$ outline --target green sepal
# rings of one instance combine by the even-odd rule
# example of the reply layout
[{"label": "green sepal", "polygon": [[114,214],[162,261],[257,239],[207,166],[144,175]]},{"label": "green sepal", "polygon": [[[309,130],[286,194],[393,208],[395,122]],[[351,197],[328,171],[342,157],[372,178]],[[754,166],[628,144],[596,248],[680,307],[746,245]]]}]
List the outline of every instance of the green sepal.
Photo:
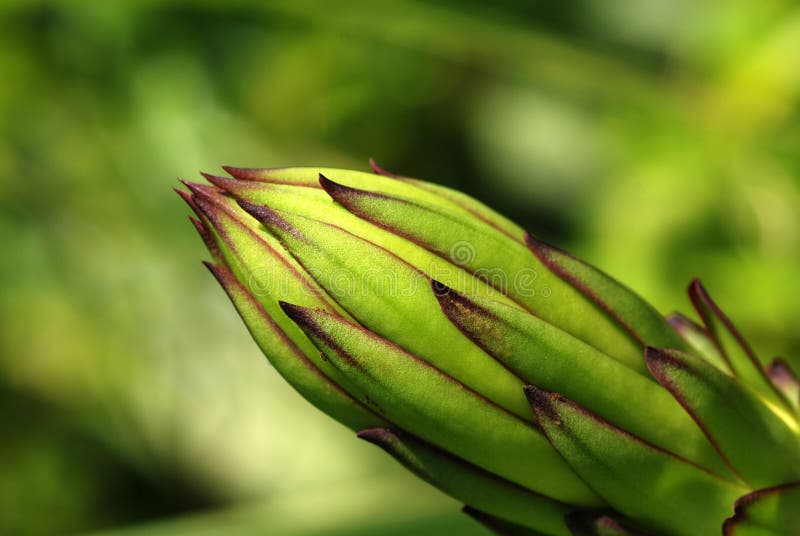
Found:
[{"label": "green sepal", "polygon": [[674,399],[650,377],[638,373],[567,333],[524,311],[498,303],[488,298],[466,296],[440,284],[434,284],[435,293],[445,314],[464,334],[526,382],[548,391],[558,392],[623,429],[724,476],[734,476],[692,419]]},{"label": "green sepal", "polygon": [[796,412],[800,411],[800,379],[791,367],[788,362],[780,358],[774,358],[766,368],[766,372],[770,380],[775,387],[782,392],[787,401],[792,405]]},{"label": "green sepal", "polygon": [[645,345],[688,349],[687,345],[670,326],[664,317],[651,305],[630,289],[595,267],[575,257],[528,234],[527,239],[528,245],[541,262],[565,281],[572,285],[615,320],[617,324],[633,337],[639,344],[638,356],[641,361],[641,351]]},{"label": "green sepal", "polygon": [[779,482],[794,480],[800,477],[800,444],[797,433],[789,428],[785,421],[764,404],[761,399],[712,365],[697,357],[677,350],[647,348],[646,353],[647,364],[654,377],[667,389],[695,420],[731,467],[752,487],[763,487]]},{"label": "green sepal", "polygon": [[628,520],[621,519],[619,515],[613,512],[608,512],[596,510],[574,510],[566,514],[565,518],[566,524],[573,536],[645,536],[643,532],[633,527]]},{"label": "green sepal", "polygon": [[404,430],[471,463],[527,488],[560,501],[585,505],[597,505],[599,500],[569,468],[532,424],[501,408],[462,383],[396,345],[355,324],[322,311],[283,304],[284,312],[299,325],[330,362],[342,372],[364,397],[363,401],[372,409]]},{"label": "green sepal", "polygon": [[667,321],[684,340],[692,350],[695,353],[719,369],[727,373],[732,375],[732,372],[725,358],[717,348],[713,339],[704,328],[680,313],[674,312],[667,317]]},{"label": "green sepal", "polygon": [[[190,207],[197,217],[189,217],[191,223],[192,223],[215,262],[219,264],[225,264],[224,259],[214,238],[210,228],[210,223],[202,212],[195,203],[191,193],[175,188],[174,190],[187,204]],[[191,183],[182,181],[183,184],[188,185]]]},{"label": "green sepal", "polygon": [[770,381],[762,364],[748,344],[727,316],[712,299],[698,278],[694,280],[689,285],[688,292],[691,302],[703,321],[707,330],[712,336],[720,354],[724,356],[730,368],[738,379],[770,403],[776,411],[790,409],[791,405]]},{"label": "green sepal", "polygon": [[487,284],[453,263],[408,240],[358,217],[352,214],[339,204],[332,201],[330,196],[320,187],[311,187],[231,179],[204,174],[208,180],[240,201],[255,205],[267,206],[274,210],[286,212],[345,229],[349,233],[369,241],[392,252],[396,256],[430,277],[438,277],[448,282],[452,286],[482,295],[492,295],[503,301],[514,303]]},{"label": "green sepal", "polygon": [[648,529],[662,532],[668,535],[693,536],[718,533],[723,519],[728,516],[734,500],[747,490],[740,485],[724,480],[673,454],[653,446],[603,420],[560,395],[546,392],[533,386],[526,386],[526,391],[538,424],[551,443],[581,478],[617,511]]},{"label": "green sepal", "polygon": [[399,180],[397,178],[344,169],[316,167],[270,168],[238,168],[227,166],[222,166],[230,175],[241,180],[305,187],[320,189],[319,176],[323,175],[339,183],[353,188],[364,189],[387,195],[397,195],[424,202],[431,203],[445,207],[454,212],[460,213],[467,217],[473,217],[472,213],[467,209],[439,193],[437,189],[423,188],[417,186],[423,181]]},{"label": "green sepal", "polygon": [[408,198],[436,204],[467,216],[480,219],[523,243],[524,230],[505,217],[480,202],[461,192],[443,186],[412,178],[390,173],[371,161],[374,174],[344,169],[313,167],[275,168],[239,168],[228,166],[222,166],[232,177],[246,181],[319,188],[318,178],[321,174],[349,187],[364,189],[388,195],[400,195]]},{"label": "green sepal", "polygon": [[800,481],[755,491],[740,498],[735,504],[734,515],[726,520],[723,526],[723,536],[795,536],[800,535]]},{"label": "green sepal", "polygon": [[275,238],[262,230],[259,224],[238,206],[237,202],[225,195],[217,187],[185,183],[192,192],[191,200],[206,224],[210,237],[217,246],[217,252],[224,264],[248,290],[294,344],[329,377],[338,380],[336,370],[320,359],[317,350],[298,328],[283,315],[278,304],[279,300],[291,300],[302,305],[318,307],[343,315],[347,315],[306,272]]},{"label": "green sepal", "polygon": [[544,267],[524,244],[472,215],[453,210],[439,203],[430,203],[397,195],[390,195],[370,189],[360,189],[340,184],[323,176],[319,181],[331,197],[355,215],[402,236],[459,265],[535,314],[598,347],[632,367],[644,370],[640,346],[634,343],[615,323],[610,317],[571,285]]},{"label": "green sepal", "polygon": [[278,238],[314,279],[359,323],[382,337],[392,341],[525,419],[530,419],[530,412],[521,390],[522,382],[503,366],[476,346],[453,326],[441,312],[436,299],[430,291],[430,281],[428,277],[388,250],[352,234],[339,227],[296,215],[242,202],[242,206]]},{"label": "green sepal", "polygon": [[409,182],[420,188],[437,194],[466,210],[476,217],[493,226],[513,238],[523,242],[525,231],[514,222],[472,197],[462,192],[438,184],[396,174],[388,171],[377,164],[374,160],[370,158],[369,162],[372,169],[376,174]]},{"label": "green sepal", "polygon": [[366,427],[385,426],[386,421],[362,405],[326,376],[285,334],[263,307],[227,268],[208,263],[204,263],[225,291],[260,349],[280,375],[302,396],[312,404],[334,419],[355,431]]},{"label": "green sepal", "polygon": [[569,510],[568,506],[530,491],[462,460],[409,434],[382,428],[373,428],[360,431],[357,436],[380,447],[413,473],[450,496],[483,512],[542,533],[559,536],[568,534],[563,522],[563,516]]},{"label": "green sepal", "polygon": [[549,536],[553,533],[545,533],[532,529],[498,518],[467,505],[462,508],[462,512],[483,526],[492,533],[498,536]]}]

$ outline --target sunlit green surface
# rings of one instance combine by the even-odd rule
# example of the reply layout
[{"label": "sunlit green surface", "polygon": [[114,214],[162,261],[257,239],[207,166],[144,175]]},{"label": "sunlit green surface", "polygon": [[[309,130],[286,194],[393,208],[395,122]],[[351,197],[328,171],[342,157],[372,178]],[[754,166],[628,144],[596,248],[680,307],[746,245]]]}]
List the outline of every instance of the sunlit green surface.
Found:
[{"label": "sunlit green surface", "polygon": [[458,506],[417,482],[381,454],[311,409],[268,368],[227,301],[198,262],[202,249],[172,188],[178,175],[194,179],[198,169],[214,171],[221,165],[318,165],[364,168],[370,155],[388,168],[457,187],[479,197],[539,235],[576,252],[639,290],[664,312],[688,306],[682,290],[692,276],[700,276],[766,359],[778,354],[800,364],[800,105],[800,10],[793,1],[680,3],[660,1],[581,2],[578,7],[525,7],[523,2],[389,1],[26,2],[14,0],[0,6],[0,238],[7,248],[0,258],[0,492],[0,533],[47,534],[141,525],[141,532],[262,530],[291,534],[400,534],[481,529],[455,512]]}]

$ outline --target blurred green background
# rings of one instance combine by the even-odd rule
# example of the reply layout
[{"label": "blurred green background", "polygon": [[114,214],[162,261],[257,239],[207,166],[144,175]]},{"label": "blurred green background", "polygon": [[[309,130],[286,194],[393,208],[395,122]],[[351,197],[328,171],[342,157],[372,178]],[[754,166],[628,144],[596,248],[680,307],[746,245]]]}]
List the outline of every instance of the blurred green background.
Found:
[{"label": "blurred green background", "polygon": [[101,531],[128,534],[484,534],[450,502],[301,401],[265,363],[221,291],[199,263],[204,251],[187,220],[187,209],[171,190],[179,176],[193,179],[224,164],[247,166],[324,165],[364,169],[370,155],[392,170],[454,186],[479,197],[536,233],[592,261],[637,289],[665,312],[689,307],[683,290],[691,277],[699,275],[766,359],[780,354],[800,364],[800,7],[795,1],[584,0],[571,3],[460,0],[416,1],[24,1],[6,0],[0,10],[0,238],[5,248],[0,265],[0,534],[53,534]]}]

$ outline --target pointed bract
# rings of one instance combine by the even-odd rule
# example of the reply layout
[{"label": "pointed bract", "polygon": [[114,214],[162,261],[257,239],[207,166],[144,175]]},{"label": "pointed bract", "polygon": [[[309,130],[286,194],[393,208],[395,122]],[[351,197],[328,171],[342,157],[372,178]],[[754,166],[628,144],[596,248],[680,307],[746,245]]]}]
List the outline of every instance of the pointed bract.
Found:
[{"label": "pointed bract", "polygon": [[285,334],[248,290],[242,286],[228,269],[208,263],[204,263],[223,288],[234,305],[258,346],[281,376],[305,398],[328,415],[352,429],[357,430],[366,427],[383,425],[386,421],[367,409],[330,380]]},{"label": "pointed bract", "polygon": [[446,315],[467,336],[524,380],[545,390],[558,392],[622,428],[664,448],[672,451],[720,474],[729,475],[730,471],[693,421],[673,398],[650,377],[638,373],[565,332],[524,311],[495,302],[488,298],[468,297],[435,281],[434,291]]},{"label": "pointed bract", "polygon": [[577,258],[536,238],[529,234],[526,238],[528,245],[540,261],[551,270],[580,291],[610,316],[638,342],[642,349],[645,345],[670,347],[682,349],[687,348],[682,339],[676,335],[662,315],[630,289],[596,268]]},{"label": "pointed bract", "polygon": [[702,319],[708,331],[712,336],[720,354],[724,356],[730,368],[739,380],[772,404],[776,410],[789,408],[788,402],[769,380],[762,365],[748,344],[729,319],[711,298],[699,279],[694,279],[689,287],[688,292],[693,305]]},{"label": "pointed bract", "polygon": [[800,482],[795,482],[758,490],[741,497],[735,504],[735,514],[724,522],[723,536],[767,536],[771,535],[780,536],[785,535],[794,536],[800,533]]},{"label": "pointed bract", "polygon": [[625,361],[630,366],[644,370],[640,349],[632,345],[625,334],[618,331],[607,315],[568,284],[542,267],[525,245],[468,213],[452,210],[447,206],[422,200],[351,187],[335,182],[323,176],[320,180],[323,187],[334,199],[352,213],[399,236],[403,236],[438,255],[459,265],[497,290],[499,295],[507,295],[521,305],[544,319],[558,324],[571,333]]},{"label": "pointed bract", "polygon": [[562,534],[560,533],[544,533],[501,519],[480,511],[470,506],[464,506],[461,511],[470,517],[498,536],[549,536],[552,534]]},{"label": "pointed bract", "polygon": [[211,185],[181,181],[189,191],[176,190],[197,216],[190,219],[214,259],[208,267],[226,291],[261,350],[287,382],[314,405],[390,453],[412,471],[467,505],[463,510],[497,534],[532,535],[719,534],[724,520],[726,535],[789,534],[800,524],[798,485],[786,482],[800,480],[800,383],[785,361],[776,360],[766,369],[697,280],[691,284],[690,295],[704,326],[676,313],[666,319],[631,290],[590,265],[525,233],[520,227],[475,199],[449,188],[392,173],[370,161],[374,174],[331,168],[224,168],[233,178],[201,173]]},{"label": "pointed bract", "polygon": [[412,472],[452,497],[485,513],[546,534],[568,535],[562,519],[570,507],[520,487],[483,470],[408,434],[382,428],[363,430],[358,433],[359,437],[379,446],[391,455]]},{"label": "pointed bract", "polygon": [[566,524],[573,536],[645,536],[645,534],[637,529],[633,528],[627,520],[622,520],[616,513],[593,510],[575,510],[568,513],[565,517]]},{"label": "pointed bract", "polygon": [[461,334],[438,309],[438,303],[429,290],[429,279],[404,260],[382,247],[353,235],[341,228],[285,212],[242,203],[243,207],[255,217],[280,240],[311,276],[359,323],[384,338],[392,341],[525,419],[531,417],[520,389],[523,382]]},{"label": "pointed bract", "polygon": [[744,488],[715,476],[686,461],[653,446],[617,428],[557,394],[549,393],[528,385],[526,391],[538,424],[553,445],[581,478],[616,510],[629,518],[637,520],[643,527],[673,535],[695,536],[699,534],[713,534],[719,531],[720,522],[730,510],[730,506]]},{"label": "pointed bract", "polygon": [[663,350],[648,348],[646,354],[647,363],[652,373],[675,397],[699,424],[723,457],[749,485],[763,487],[771,483],[788,481],[800,478],[800,444],[796,433],[758,398],[731,378],[700,358],[675,350]]},{"label": "pointed bract", "polygon": [[725,357],[721,355],[713,339],[704,328],[680,313],[675,312],[667,316],[667,321],[684,340],[693,351],[696,354],[726,373],[731,375],[733,374],[729,366]]},{"label": "pointed bract", "polygon": [[531,424],[497,406],[468,387],[397,346],[356,325],[324,312],[284,304],[284,309],[324,354],[365,397],[363,401],[389,421],[432,444],[484,469],[536,492],[566,502],[593,505],[598,504],[598,499],[570,470]]},{"label": "pointed bract", "polygon": [[788,363],[784,360],[780,358],[774,358],[766,368],[766,372],[770,380],[776,388],[782,392],[784,396],[794,408],[796,412],[800,411],[800,379]]}]

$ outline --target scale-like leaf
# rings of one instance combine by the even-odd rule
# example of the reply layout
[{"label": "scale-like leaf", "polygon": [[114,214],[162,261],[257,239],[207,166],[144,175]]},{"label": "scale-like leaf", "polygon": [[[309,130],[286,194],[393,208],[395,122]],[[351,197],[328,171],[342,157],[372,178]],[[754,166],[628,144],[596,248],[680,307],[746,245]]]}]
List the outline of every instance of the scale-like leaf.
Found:
[{"label": "scale-like leaf", "polygon": [[663,350],[648,348],[646,352],[647,363],[652,373],[665,388],[669,390],[698,423],[721,454],[746,482],[755,487],[762,487],[772,484],[800,478],[800,444],[796,431],[790,429],[784,421],[763,403],[761,399],[744,388],[737,382],[710,364],[695,356],[675,350]]},{"label": "scale-like leaf", "polygon": [[570,284],[543,266],[524,244],[470,214],[450,210],[448,206],[342,185],[322,176],[319,181],[331,197],[357,216],[407,238],[444,258],[452,260],[535,314],[586,341],[633,368],[644,371],[641,345],[636,344],[609,316]]},{"label": "scale-like leaf", "polygon": [[227,268],[205,263],[207,267],[226,292],[258,346],[273,366],[290,385],[312,404],[333,418],[354,430],[385,425],[386,421],[362,405],[331,380],[295,345],[291,341],[282,330],[266,312],[264,308]]},{"label": "scale-like leaf", "polygon": [[495,302],[488,298],[468,297],[434,281],[434,291],[446,315],[467,336],[527,382],[548,391],[558,392],[616,425],[648,441],[723,475],[731,475],[729,469],[692,419],[674,399],[649,376],[645,377],[565,332],[524,311]]},{"label": "scale-like leaf", "polygon": [[455,288],[483,295],[492,295],[508,303],[513,303],[487,284],[473,276],[447,259],[443,258],[412,242],[358,217],[350,213],[342,206],[332,201],[329,195],[321,188],[230,179],[209,175],[205,175],[210,182],[232,195],[238,200],[257,205],[268,206],[272,209],[291,213],[345,229],[350,233],[391,251],[395,255],[430,277],[438,277]]},{"label": "scale-like leaf", "polygon": [[283,304],[284,310],[305,332],[314,343],[365,397],[363,401],[391,422],[432,444],[484,469],[536,492],[564,502],[595,505],[600,501],[569,468],[532,424],[508,412],[436,368],[388,341],[339,317],[321,311]]},{"label": "scale-like leaf", "polygon": [[721,370],[732,375],[732,372],[724,356],[722,356],[713,339],[703,327],[697,324],[682,314],[676,312],[671,314],[667,317],[667,321],[679,334],[694,352],[701,357]]},{"label": "scale-like leaf", "polygon": [[616,427],[561,396],[527,385],[526,391],[538,424],[553,445],[581,478],[616,510],[645,527],[669,535],[692,536],[719,533],[720,521],[728,515],[733,501],[746,490],[742,486],[722,479],[668,452],[655,447]]},{"label": "scale-like leaf", "polygon": [[476,346],[453,326],[439,309],[437,300],[429,290],[429,279],[408,263],[382,247],[351,234],[339,227],[292,214],[243,203],[243,207],[265,225],[282,243],[323,288],[363,326],[392,341],[525,419],[530,419],[530,413],[521,390],[522,382],[503,366]]},{"label": "scale-like leaf", "polygon": [[552,271],[581,292],[611,317],[640,344],[639,358],[644,345],[671,347],[683,349],[688,347],[669,325],[663,316],[637,294],[608,275],[586,262],[571,255],[528,234],[527,239],[528,244],[539,260]]},{"label": "scale-like leaf", "polygon": [[775,409],[784,409],[789,407],[788,403],[774,385],[770,382],[762,365],[748,344],[729,319],[712,299],[699,280],[695,278],[689,286],[688,292],[693,305],[702,319],[708,331],[713,337],[718,350],[725,358],[730,368],[738,379],[772,404]]},{"label": "scale-like leaf", "polygon": [[370,158],[369,163],[372,169],[376,174],[409,182],[415,186],[435,193],[468,211],[477,218],[495,227],[509,236],[520,241],[524,241],[525,231],[514,222],[477,200],[459,191],[434,183],[424,181],[414,178],[399,175],[391,172],[376,163],[374,159]]},{"label": "scale-like leaf", "polygon": [[568,534],[563,520],[568,506],[530,491],[464,461],[409,434],[383,428],[375,428],[360,431],[357,436],[381,447],[412,472],[450,496],[475,508],[482,512],[545,534],[559,536]]},{"label": "scale-like leaf", "polygon": [[182,196],[202,219],[205,241],[213,242],[212,254],[219,264],[224,264],[247,289],[294,344],[299,348],[330,377],[335,377],[337,373],[330,365],[318,360],[318,352],[298,328],[283,315],[278,304],[279,300],[289,300],[303,305],[318,307],[346,316],[346,312],[340,308],[283,247],[274,237],[260,229],[260,225],[241,209],[235,201],[223,195],[222,191],[212,186],[185,183],[193,194]]},{"label": "scale-like leaf", "polygon": [[735,514],[724,522],[723,536],[800,536],[800,481],[755,491],[744,496],[735,502]]}]

